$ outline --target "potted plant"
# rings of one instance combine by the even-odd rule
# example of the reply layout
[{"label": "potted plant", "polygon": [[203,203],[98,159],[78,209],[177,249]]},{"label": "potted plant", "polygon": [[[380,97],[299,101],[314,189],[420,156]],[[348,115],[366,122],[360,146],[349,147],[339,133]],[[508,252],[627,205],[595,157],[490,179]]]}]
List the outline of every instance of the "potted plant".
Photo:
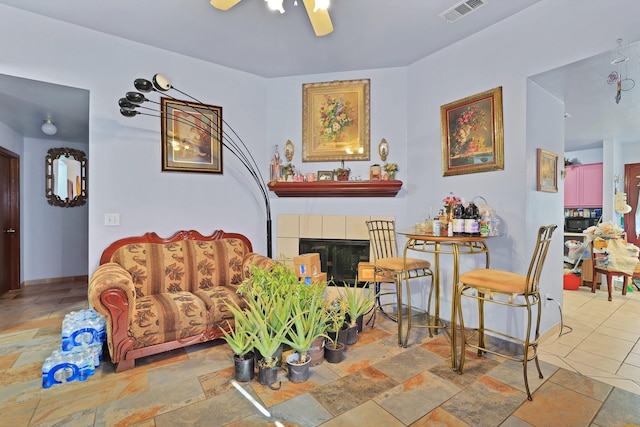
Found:
[{"label": "potted plant", "polygon": [[[339,288],[339,292],[344,300],[346,307],[346,317],[348,320],[347,344],[356,344],[358,337],[358,332],[362,330],[362,317],[374,307],[376,294],[367,288],[357,288],[357,278],[353,285],[348,285],[346,282],[343,287]],[[358,328],[358,321],[360,324],[360,328]]]},{"label": "potted plant", "polygon": [[230,347],[234,354],[235,374],[236,381],[247,382],[253,379],[255,370],[254,361],[254,352],[252,351],[254,346],[254,335],[253,331],[254,327],[248,313],[234,304],[224,303],[233,314],[235,322],[235,328],[228,322],[228,330],[221,328],[223,338]]},{"label": "potted plant", "polygon": [[398,165],[394,163],[386,163],[383,167],[383,168],[388,175],[388,179],[390,180],[394,180],[395,179],[395,175],[398,170]]},{"label": "potted plant", "polygon": [[[326,313],[323,309],[323,304],[322,293],[318,297],[307,299],[294,297],[292,302],[291,321],[291,326],[288,333],[284,339],[284,343],[290,346],[295,352],[287,357],[288,371],[288,377],[291,382],[298,383],[306,381],[309,376],[309,370],[311,359],[308,353],[313,342],[319,337],[327,336],[325,332],[327,319]],[[315,288],[315,285],[311,285],[310,288]]]},{"label": "potted plant", "polygon": [[[327,337],[330,342],[325,347],[325,359],[330,363],[337,363],[341,362],[346,345],[346,329],[344,328],[345,324],[346,306],[343,298],[339,297],[330,303],[326,303],[326,314],[328,319],[327,328]],[[344,338],[341,342],[341,333]]]}]

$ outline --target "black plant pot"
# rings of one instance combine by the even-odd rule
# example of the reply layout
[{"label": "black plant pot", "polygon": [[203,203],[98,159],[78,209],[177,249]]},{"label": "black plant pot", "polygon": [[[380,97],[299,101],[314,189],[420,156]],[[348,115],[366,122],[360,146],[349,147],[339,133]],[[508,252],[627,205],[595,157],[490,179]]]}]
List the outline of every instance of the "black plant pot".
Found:
[{"label": "black plant pot", "polygon": [[258,380],[260,384],[265,385],[274,390],[279,390],[281,386],[280,382],[277,387],[273,386],[277,379],[277,375],[280,368],[276,366],[272,367],[263,367],[259,365],[258,370]]},{"label": "black plant pot", "polygon": [[335,348],[333,343],[328,343],[325,347],[325,360],[330,363],[339,363],[342,361],[346,345],[337,341]]},{"label": "black plant pot", "polygon": [[247,382],[251,381],[254,377],[255,370],[254,369],[254,352],[250,352],[241,357],[234,355],[235,371],[235,379],[240,382]]},{"label": "black plant pot", "polygon": [[364,315],[360,315],[362,316],[357,317],[356,321],[357,329],[358,333],[361,333],[363,330],[363,321]]},{"label": "black plant pot", "polygon": [[[283,344],[280,344],[280,345],[272,357],[276,359],[276,366],[281,368],[282,364]],[[263,356],[257,349],[255,352],[255,364],[257,365],[259,361],[263,358]]]},{"label": "black plant pot", "polygon": [[[345,345],[346,348],[347,342],[347,336],[348,332],[347,331],[348,325],[344,324],[341,329],[337,335],[337,341]],[[330,331],[326,333],[330,338],[333,342],[336,338],[336,333]]]},{"label": "black plant pot", "polygon": [[309,377],[310,373],[310,364],[311,358],[307,355],[305,363],[300,363],[300,353],[293,353],[286,357],[287,365],[288,369],[287,376],[290,382],[295,383],[301,383],[307,381]]},{"label": "black plant pot", "polygon": [[352,326],[347,328],[347,336],[346,343],[347,345],[351,345],[355,344],[358,340],[358,331],[357,326]]}]

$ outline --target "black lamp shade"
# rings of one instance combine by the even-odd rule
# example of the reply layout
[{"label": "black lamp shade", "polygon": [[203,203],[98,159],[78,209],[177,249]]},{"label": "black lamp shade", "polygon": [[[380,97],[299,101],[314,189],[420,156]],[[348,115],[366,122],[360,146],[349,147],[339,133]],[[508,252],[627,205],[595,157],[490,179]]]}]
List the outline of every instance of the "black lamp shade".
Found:
[{"label": "black lamp shade", "polygon": [[154,90],[153,85],[149,80],[148,80],[140,78],[134,80],[134,84],[135,88],[141,92],[146,92],[144,93],[150,92]]},{"label": "black lamp shade", "polygon": [[127,92],[125,96],[127,100],[135,104],[140,104],[146,101],[147,100],[144,95],[138,92]]}]

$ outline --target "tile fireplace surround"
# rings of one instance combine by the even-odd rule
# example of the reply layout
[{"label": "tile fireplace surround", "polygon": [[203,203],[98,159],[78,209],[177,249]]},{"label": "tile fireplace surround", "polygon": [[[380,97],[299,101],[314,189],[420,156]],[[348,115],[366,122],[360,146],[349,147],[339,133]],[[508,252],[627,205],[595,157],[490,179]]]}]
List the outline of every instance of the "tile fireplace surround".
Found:
[{"label": "tile fireplace surround", "polygon": [[[293,267],[293,257],[299,255],[299,238],[324,239],[357,239],[368,240],[369,238],[365,221],[377,219],[386,219],[393,220],[395,217],[383,216],[352,216],[330,215],[310,215],[282,214],[278,216],[277,235],[277,248],[274,254],[274,258],[284,261],[286,265]],[[373,259],[372,253],[369,259]]]}]

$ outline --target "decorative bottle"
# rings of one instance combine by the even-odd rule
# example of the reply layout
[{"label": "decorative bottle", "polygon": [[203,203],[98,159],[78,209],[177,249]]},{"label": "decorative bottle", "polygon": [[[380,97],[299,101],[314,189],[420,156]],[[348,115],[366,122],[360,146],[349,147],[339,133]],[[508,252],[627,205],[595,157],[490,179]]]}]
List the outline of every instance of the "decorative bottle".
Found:
[{"label": "decorative bottle", "polygon": [[458,202],[455,206],[453,210],[453,221],[452,228],[453,236],[464,236],[464,209],[462,203]]}]

